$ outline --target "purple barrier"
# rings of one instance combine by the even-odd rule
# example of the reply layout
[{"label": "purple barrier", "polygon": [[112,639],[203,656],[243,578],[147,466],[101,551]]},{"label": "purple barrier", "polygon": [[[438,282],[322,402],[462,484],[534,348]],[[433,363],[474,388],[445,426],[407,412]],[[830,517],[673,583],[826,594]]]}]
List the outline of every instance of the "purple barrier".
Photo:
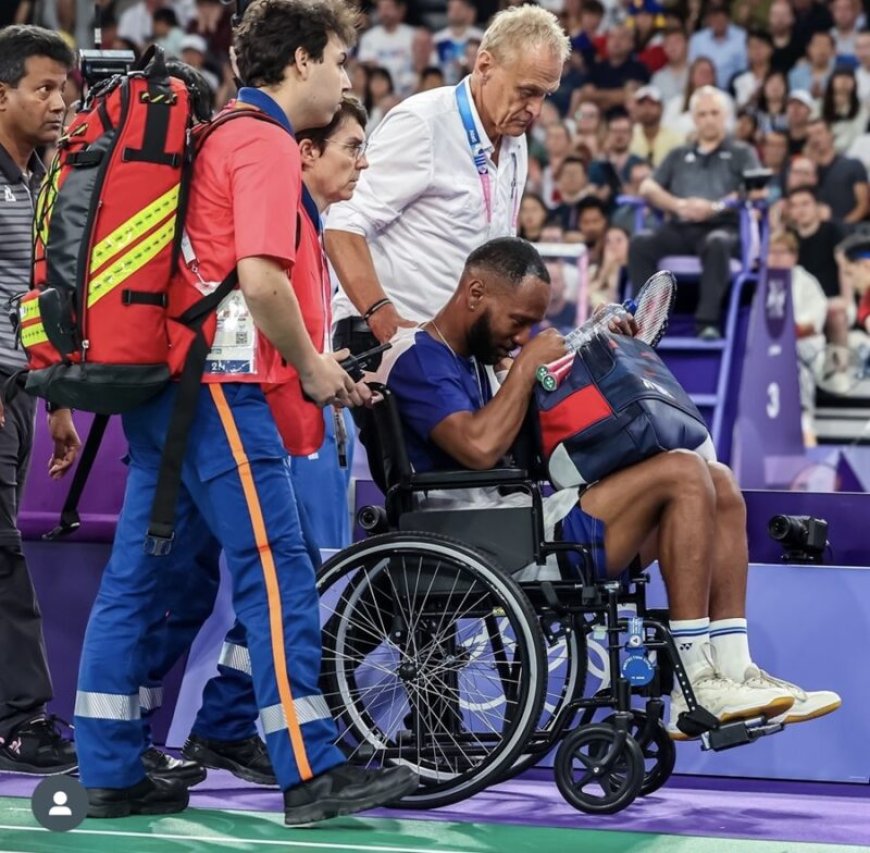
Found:
[{"label": "purple barrier", "polygon": [[766,464],[771,460],[801,460],[804,456],[800,419],[801,414],[794,326],[789,270],[772,269],[756,288],[749,323],[737,409],[731,465],[743,488],[781,487],[787,484],[777,477],[777,472],[785,466]]},{"label": "purple barrier", "polygon": [[[69,537],[69,541],[111,542],[123,496],[126,477],[126,468],[122,461],[127,449],[119,416],[111,419],[82,498],[81,529]],[[60,481],[51,481],[47,475],[47,464],[51,454],[51,444],[44,415],[40,413],[37,417],[36,434],[31,466],[19,515],[19,525],[25,539],[37,539],[57,525],[61,508],[66,498],[73,472]],[[81,439],[85,442],[93,416],[87,413],[77,413],[74,417]]]},{"label": "purple barrier", "polygon": [[[42,612],[47,653],[55,697],[49,709],[65,720],[72,722],[79,658],[88,617],[110,549],[107,544],[65,541],[59,542],[26,542],[24,548]],[[154,737],[157,743],[164,743],[174,708],[184,668],[183,663],[174,668],[164,683],[164,709],[155,714],[153,720]]]}]

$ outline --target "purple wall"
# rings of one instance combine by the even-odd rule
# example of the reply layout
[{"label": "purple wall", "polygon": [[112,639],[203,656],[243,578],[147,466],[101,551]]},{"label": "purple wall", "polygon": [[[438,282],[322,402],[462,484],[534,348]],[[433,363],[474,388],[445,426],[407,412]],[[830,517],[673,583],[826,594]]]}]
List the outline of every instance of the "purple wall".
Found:
[{"label": "purple wall", "polygon": [[[122,460],[127,451],[119,417],[114,417],[110,421],[98,456],[82,498],[82,529],[71,537],[71,541],[112,542],[118,512],[122,503],[127,470]],[[55,527],[72,478],[72,471],[60,482],[50,480],[47,475],[47,464],[51,454],[51,443],[48,435],[44,416],[40,414],[37,419],[36,436],[30,471],[19,517],[19,525],[26,539],[36,539]],[[90,414],[77,412],[73,418],[84,444],[92,418]]]},{"label": "purple wall", "polygon": [[[104,543],[64,542],[26,542],[25,547],[29,567],[42,612],[46,645],[55,698],[49,709],[65,720],[72,722],[79,658],[88,616],[98,588],[101,574],[110,552],[110,546]],[[157,712],[153,719],[155,740],[161,743],[165,740],[184,668],[183,662],[171,672],[164,685],[164,710]]]}]

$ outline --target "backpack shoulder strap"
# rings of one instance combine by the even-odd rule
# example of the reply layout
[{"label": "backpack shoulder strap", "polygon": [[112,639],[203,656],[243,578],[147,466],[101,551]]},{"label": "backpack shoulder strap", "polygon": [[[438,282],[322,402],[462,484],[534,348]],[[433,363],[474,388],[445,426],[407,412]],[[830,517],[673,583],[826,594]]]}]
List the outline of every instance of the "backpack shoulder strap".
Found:
[{"label": "backpack shoulder strap", "polygon": [[236,109],[223,112],[203,126],[195,135],[195,146],[197,153],[207,139],[217,130],[229,122],[243,117],[270,123],[278,127],[282,127],[279,122],[260,110],[254,109]]},{"label": "backpack shoulder strap", "polygon": [[69,491],[61,512],[60,523],[51,531],[43,535],[43,540],[52,541],[73,532],[79,528],[80,524],[78,505],[86,484],[104,435],[110,416],[106,415],[96,415],[94,419],[77,465]]}]

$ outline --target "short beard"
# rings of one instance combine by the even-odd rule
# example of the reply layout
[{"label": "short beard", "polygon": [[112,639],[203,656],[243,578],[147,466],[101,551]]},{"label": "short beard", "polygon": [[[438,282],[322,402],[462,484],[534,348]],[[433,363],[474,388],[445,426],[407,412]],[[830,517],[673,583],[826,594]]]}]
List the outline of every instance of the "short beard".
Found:
[{"label": "short beard", "polygon": [[496,344],[493,342],[489,310],[486,310],[473,324],[467,334],[467,347],[470,354],[481,364],[493,365],[500,361],[502,357]]}]

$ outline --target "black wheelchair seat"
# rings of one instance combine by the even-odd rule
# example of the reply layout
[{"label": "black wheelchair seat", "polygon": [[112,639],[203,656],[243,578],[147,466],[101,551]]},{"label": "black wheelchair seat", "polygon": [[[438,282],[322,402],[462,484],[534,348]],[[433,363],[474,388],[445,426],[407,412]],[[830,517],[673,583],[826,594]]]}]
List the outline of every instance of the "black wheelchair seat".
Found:
[{"label": "black wheelchair seat", "polygon": [[530,507],[502,507],[474,509],[419,509],[404,513],[398,519],[399,530],[427,532],[446,535],[468,544],[488,557],[493,563],[509,573],[514,573],[535,561],[535,544],[536,534]]}]

